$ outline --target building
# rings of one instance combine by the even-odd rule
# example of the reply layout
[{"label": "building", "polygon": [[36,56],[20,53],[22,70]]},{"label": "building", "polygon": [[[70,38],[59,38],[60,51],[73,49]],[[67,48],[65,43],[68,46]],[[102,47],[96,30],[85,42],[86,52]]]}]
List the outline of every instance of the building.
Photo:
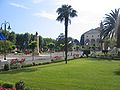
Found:
[{"label": "building", "polygon": [[90,47],[95,47],[99,49],[100,47],[100,28],[98,27],[99,28],[92,29],[86,32],[82,35],[81,36],[80,44],[83,45],[88,45]]}]

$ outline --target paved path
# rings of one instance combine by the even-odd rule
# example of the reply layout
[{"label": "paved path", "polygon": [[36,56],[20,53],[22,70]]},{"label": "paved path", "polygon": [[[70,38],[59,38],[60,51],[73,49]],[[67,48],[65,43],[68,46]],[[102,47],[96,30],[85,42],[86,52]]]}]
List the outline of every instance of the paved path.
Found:
[{"label": "paved path", "polygon": [[[55,56],[59,56],[63,59],[64,59],[64,55],[65,56],[63,52],[55,52],[54,54],[53,52],[50,57],[50,54],[48,53],[44,54],[40,54],[38,57],[38,55],[34,56],[34,62],[36,63],[47,62],[51,62],[51,56],[52,56],[52,58],[53,60]],[[17,58],[21,59],[24,58],[25,58],[25,63],[28,64],[32,63],[33,62],[32,59],[32,55],[24,55],[26,54],[21,55],[9,54],[7,55],[7,59],[10,63],[10,60]],[[74,54],[79,54],[79,52],[68,52],[68,59],[74,58],[73,57]],[[6,61],[3,61],[3,57],[1,54],[0,59],[1,61],[2,59],[2,63],[0,63],[0,66],[4,64],[5,64]]]}]

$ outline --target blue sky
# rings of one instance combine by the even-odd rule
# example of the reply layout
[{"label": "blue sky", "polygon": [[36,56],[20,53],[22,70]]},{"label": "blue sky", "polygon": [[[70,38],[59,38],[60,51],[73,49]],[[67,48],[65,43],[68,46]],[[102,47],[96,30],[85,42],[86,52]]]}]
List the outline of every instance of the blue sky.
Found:
[{"label": "blue sky", "polygon": [[104,19],[105,15],[106,14],[110,12],[110,11],[120,7],[120,0],[0,0],[0,23],[2,23],[6,20],[7,21],[11,24],[11,30],[17,33],[23,33],[27,32],[35,34],[35,32],[38,32],[42,37],[55,38],[53,39],[57,38],[60,33],[64,33],[64,23],[60,23],[56,21],[57,15],[56,11],[58,7],[59,7],[63,4],[73,5],[71,6],[76,10],[77,10],[78,17],[75,17],[72,21],[71,25],[69,25],[68,37],[69,36],[79,40],[81,35],[82,34],[87,31],[93,28],[95,28],[99,26],[100,21]]}]

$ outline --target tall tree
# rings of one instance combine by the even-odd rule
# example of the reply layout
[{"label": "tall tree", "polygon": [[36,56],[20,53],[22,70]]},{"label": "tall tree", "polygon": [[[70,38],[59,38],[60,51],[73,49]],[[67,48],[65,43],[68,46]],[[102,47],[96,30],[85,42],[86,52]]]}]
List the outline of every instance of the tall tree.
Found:
[{"label": "tall tree", "polygon": [[71,22],[70,18],[72,18],[76,16],[77,16],[77,11],[72,8],[71,5],[63,5],[59,8],[58,8],[56,12],[58,13],[58,16],[56,20],[62,22],[64,21],[65,29],[65,60],[66,62],[65,63],[67,64],[67,56],[68,48],[67,50],[68,46],[67,48],[68,44],[67,46],[68,42],[67,36],[69,35],[67,35],[68,31],[68,23],[72,23]]},{"label": "tall tree", "polygon": [[25,39],[24,34],[16,34],[16,47],[20,50],[24,51],[25,47]]},{"label": "tall tree", "polygon": [[30,34],[29,33],[25,33],[23,36],[23,38],[24,44],[23,42],[24,48],[25,50],[29,48],[28,47],[30,42]]},{"label": "tall tree", "polygon": [[35,49],[37,46],[37,42],[35,41],[31,41],[33,42],[29,43],[29,47],[32,51],[32,61],[34,61],[34,55]]},{"label": "tall tree", "polygon": [[50,50],[49,49],[50,53],[50,59],[52,59],[52,54],[55,44],[51,42],[52,43],[50,43],[47,45]]},{"label": "tall tree", "polygon": [[8,40],[14,43],[15,45],[16,41],[16,36],[15,31],[14,33],[13,31],[9,33]]},{"label": "tall tree", "polygon": [[48,49],[47,45],[50,43],[55,43],[55,40],[51,38],[43,38],[42,42],[43,48],[44,50],[42,51],[47,51]]},{"label": "tall tree", "polygon": [[[65,39],[65,35],[63,33],[59,33],[61,34],[56,38],[56,45],[55,43],[56,47],[58,47],[60,51],[61,49],[61,45],[64,45]],[[63,52],[63,47],[62,50]]]}]

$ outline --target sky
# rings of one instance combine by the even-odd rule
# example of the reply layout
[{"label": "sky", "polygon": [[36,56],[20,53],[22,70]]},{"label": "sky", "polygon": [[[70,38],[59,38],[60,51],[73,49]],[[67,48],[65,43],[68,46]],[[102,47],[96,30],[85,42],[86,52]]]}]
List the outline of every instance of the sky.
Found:
[{"label": "sky", "polygon": [[112,10],[120,8],[120,0],[0,0],[0,24],[4,23],[6,21],[10,23],[11,27],[11,31],[13,31],[16,33],[26,33],[26,32],[30,33],[35,34],[36,32],[44,38],[51,38],[55,39],[61,34],[59,33],[64,33],[64,22],[62,23],[56,21],[57,16],[58,16],[56,12],[57,8],[62,7],[60,6],[64,4],[71,5],[73,9],[75,9],[77,12],[77,17],[71,19],[71,24],[69,24],[68,31],[68,36],[73,38],[76,39],[80,40],[81,35],[87,31],[91,29],[93,29],[99,27],[100,23],[100,22],[104,20],[105,14],[109,14],[111,11]]}]

